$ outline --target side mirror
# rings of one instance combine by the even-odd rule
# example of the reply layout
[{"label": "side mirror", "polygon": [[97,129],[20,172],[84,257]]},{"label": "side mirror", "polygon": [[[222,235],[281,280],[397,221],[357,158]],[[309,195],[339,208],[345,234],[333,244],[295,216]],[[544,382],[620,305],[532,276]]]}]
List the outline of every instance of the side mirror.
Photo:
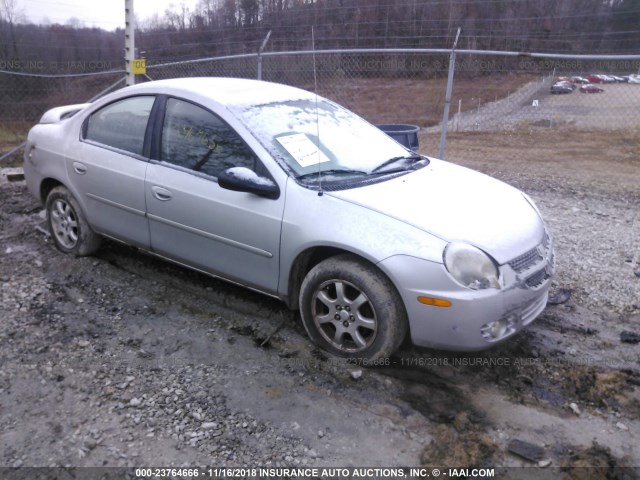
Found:
[{"label": "side mirror", "polygon": [[218,176],[218,183],[220,187],[229,190],[250,193],[263,197],[271,199],[275,199],[279,198],[280,192],[279,188],[272,180],[258,175],[252,170],[245,167],[234,167],[223,171]]}]

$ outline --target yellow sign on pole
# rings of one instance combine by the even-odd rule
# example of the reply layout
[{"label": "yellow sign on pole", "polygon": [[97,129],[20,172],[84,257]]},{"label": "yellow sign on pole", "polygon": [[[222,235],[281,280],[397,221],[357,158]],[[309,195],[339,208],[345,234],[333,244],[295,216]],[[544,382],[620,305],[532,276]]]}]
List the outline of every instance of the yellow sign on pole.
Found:
[{"label": "yellow sign on pole", "polygon": [[142,75],[146,74],[146,59],[134,59],[132,62],[132,73],[136,75]]}]

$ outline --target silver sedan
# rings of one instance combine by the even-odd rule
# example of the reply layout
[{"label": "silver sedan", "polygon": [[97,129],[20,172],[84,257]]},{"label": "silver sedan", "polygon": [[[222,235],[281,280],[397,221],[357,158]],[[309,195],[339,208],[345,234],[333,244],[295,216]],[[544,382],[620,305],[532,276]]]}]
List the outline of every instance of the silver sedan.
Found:
[{"label": "silver sedan", "polygon": [[237,79],[189,78],[145,83],[117,91],[93,103],[50,109],[29,133],[24,164],[28,188],[46,207],[48,225],[58,250],[76,255],[94,254],[103,237],[113,238],[183,265],[274,296],[299,312],[311,340],[335,355],[378,361],[393,354],[407,337],[417,345],[456,350],[481,350],[505,340],[534,320],[545,308],[554,265],[552,240],[535,205],[523,192],[485,175],[410,151],[353,113],[328,100],[302,90],[278,84]]}]

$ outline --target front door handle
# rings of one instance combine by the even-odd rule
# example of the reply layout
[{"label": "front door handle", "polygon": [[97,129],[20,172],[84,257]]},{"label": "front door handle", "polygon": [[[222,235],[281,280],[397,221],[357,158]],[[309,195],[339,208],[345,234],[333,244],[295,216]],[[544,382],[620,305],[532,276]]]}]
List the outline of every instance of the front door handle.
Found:
[{"label": "front door handle", "polygon": [[152,189],[153,193],[155,197],[156,198],[161,201],[168,201],[172,199],[172,193],[168,190],[164,188],[157,186],[153,186]]},{"label": "front door handle", "polygon": [[76,173],[80,175],[83,175],[87,173],[87,168],[84,164],[77,162],[73,162],[73,168]]}]

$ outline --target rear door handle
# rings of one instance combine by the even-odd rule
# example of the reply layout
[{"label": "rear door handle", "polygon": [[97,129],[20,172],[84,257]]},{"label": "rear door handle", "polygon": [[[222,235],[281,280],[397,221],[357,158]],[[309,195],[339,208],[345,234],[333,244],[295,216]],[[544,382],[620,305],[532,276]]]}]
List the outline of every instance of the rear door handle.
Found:
[{"label": "rear door handle", "polygon": [[87,173],[87,168],[84,164],[77,162],[73,162],[73,168],[76,173],[80,175],[83,175]]},{"label": "rear door handle", "polygon": [[152,189],[153,193],[155,197],[156,198],[161,201],[168,201],[172,199],[172,193],[168,190],[164,188],[157,186],[153,186]]}]

